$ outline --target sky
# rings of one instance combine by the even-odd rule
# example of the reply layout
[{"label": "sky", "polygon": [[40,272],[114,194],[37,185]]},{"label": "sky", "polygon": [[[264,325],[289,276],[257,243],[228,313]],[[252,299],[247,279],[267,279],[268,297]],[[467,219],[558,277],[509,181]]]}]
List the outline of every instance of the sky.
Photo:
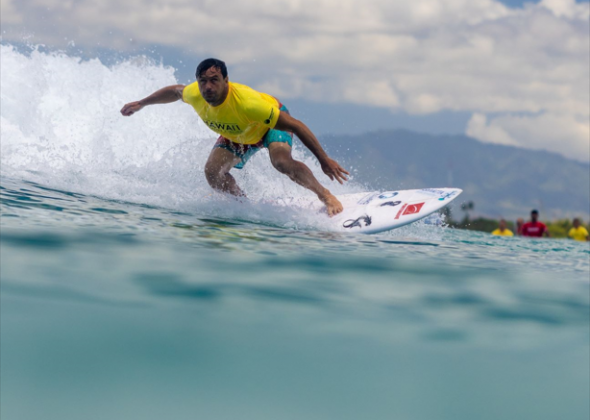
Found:
[{"label": "sky", "polygon": [[307,123],[317,134],[358,133],[399,127],[429,133],[465,134],[484,142],[553,151],[581,161],[590,161],[590,3],[571,0],[544,0],[535,2],[482,0],[265,0],[253,1],[241,0],[1,0],[2,43],[37,43],[59,48],[75,48],[89,55],[148,53],[177,68],[176,76],[181,84],[194,80],[194,70],[199,61],[211,56],[223,59],[228,65],[231,79],[279,97],[296,117]]}]

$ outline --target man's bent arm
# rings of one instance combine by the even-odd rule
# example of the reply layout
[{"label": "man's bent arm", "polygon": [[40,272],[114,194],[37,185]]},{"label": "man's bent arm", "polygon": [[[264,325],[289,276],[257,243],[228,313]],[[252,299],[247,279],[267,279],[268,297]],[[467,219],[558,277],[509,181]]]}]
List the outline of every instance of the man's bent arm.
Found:
[{"label": "man's bent arm", "polygon": [[182,99],[183,95],[184,85],[173,85],[171,86],[165,87],[155,92],[149,96],[139,101],[132,102],[127,104],[121,109],[121,113],[125,116],[129,116],[140,110],[147,105],[172,103]]},{"label": "man's bent arm", "polygon": [[306,125],[300,121],[295,119],[285,112],[281,112],[278,120],[275,129],[283,131],[289,131],[294,133],[302,142],[316,157],[321,164],[328,156],[326,152],[324,151],[316,137]]},{"label": "man's bent arm", "polygon": [[333,180],[337,180],[340,184],[348,178],[345,176],[350,174],[345,170],[335,161],[330,158],[324,150],[315,136],[305,124],[298,120],[292,117],[287,112],[281,112],[275,127],[277,130],[293,132],[301,141],[317,158],[325,174]]}]

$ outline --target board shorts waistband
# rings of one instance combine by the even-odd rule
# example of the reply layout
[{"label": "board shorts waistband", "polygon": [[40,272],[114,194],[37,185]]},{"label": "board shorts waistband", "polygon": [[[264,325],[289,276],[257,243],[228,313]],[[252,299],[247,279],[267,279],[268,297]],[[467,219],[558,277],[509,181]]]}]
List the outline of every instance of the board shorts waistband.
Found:
[{"label": "board shorts waistband", "polygon": [[[254,144],[243,144],[234,142],[222,136],[218,138],[213,148],[222,148],[228,150],[241,159],[241,161],[233,167],[238,169],[242,169],[249,159],[257,152],[263,148],[268,148],[270,144],[275,142],[286,143],[293,147],[293,133],[273,129],[269,129],[260,141]],[[279,104],[281,112],[285,112],[290,114],[286,106]]]}]

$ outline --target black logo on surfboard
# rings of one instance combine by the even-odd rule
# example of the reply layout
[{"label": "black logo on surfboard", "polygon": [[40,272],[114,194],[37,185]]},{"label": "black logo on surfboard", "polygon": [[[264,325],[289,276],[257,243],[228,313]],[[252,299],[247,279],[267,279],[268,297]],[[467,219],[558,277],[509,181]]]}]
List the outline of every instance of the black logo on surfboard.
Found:
[{"label": "black logo on surfboard", "polygon": [[362,222],[364,222],[364,227],[371,225],[372,221],[371,217],[367,215],[365,215],[355,219],[357,220],[353,219],[346,220],[343,224],[343,228],[363,227],[361,223]]},{"label": "black logo on surfboard", "polygon": [[389,206],[394,207],[402,203],[401,202],[401,201],[390,201],[383,203],[379,206],[381,207],[385,206]]}]

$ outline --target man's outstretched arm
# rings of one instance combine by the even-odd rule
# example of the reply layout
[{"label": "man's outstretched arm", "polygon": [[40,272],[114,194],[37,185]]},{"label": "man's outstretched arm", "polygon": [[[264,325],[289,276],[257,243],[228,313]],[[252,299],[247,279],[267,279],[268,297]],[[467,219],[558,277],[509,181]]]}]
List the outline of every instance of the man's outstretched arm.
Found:
[{"label": "man's outstretched arm", "polygon": [[151,95],[139,101],[132,102],[125,105],[120,111],[123,116],[130,116],[139,111],[144,107],[148,105],[172,103],[182,99],[183,95],[184,85],[173,85],[171,86],[165,87],[155,92]]},{"label": "man's outstretched arm", "polygon": [[315,155],[319,162],[324,173],[332,180],[336,180],[341,184],[348,179],[346,176],[350,173],[344,169],[334,160],[328,157],[327,153],[324,151],[316,137],[306,125],[300,121],[292,117],[287,112],[281,112],[278,119],[275,129],[283,131],[293,132],[311,152]]}]

